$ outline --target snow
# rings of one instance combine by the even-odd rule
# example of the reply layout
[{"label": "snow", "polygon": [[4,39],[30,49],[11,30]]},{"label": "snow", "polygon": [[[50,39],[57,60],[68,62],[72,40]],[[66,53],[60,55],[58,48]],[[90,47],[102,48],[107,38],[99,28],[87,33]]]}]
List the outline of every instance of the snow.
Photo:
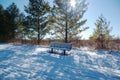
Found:
[{"label": "snow", "polygon": [[58,53],[54,54],[49,53],[50,48],[46,47],[31,45],[13,44],[0,44],[0,80],[120,80],[120,52],[118,51],[110,51],[112,52],[105,50],[90,50],[89,48],[85,47],[77,49],[78,48],[74,48],[70,51],[66,53],[70,54],[65,56],[59,54],[63,51],[59,51],[58,49]]}]

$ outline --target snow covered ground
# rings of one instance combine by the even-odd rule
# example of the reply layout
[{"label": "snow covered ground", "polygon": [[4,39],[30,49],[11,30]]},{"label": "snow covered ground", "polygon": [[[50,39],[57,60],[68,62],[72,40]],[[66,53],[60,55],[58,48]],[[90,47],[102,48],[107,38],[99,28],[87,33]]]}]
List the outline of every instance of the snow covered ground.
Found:
[{"label": "snow covered ground", "polygon": [[[17,44],[0,44],[0,80],[120,80],[120,52],[116,51],[112,51],[110,55],[108,51],[100,50],[90,50],[86,48],[76,49],[77,48],[72,49],[70,52],[66,52],[70,55],[64,56],[65,55],[52,54],[48,53],[49,49],[49,48],[44,47],[40,46],[27,45]],[[61,51],[59,51],[57,52],[61,53]]]}]

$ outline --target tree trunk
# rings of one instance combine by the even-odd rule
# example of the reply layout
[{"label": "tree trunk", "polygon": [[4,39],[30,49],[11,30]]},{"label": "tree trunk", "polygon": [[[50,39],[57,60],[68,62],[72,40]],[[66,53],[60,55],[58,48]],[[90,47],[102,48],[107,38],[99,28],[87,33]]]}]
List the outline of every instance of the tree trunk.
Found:
[{"label": "tree trunk", "polygon": [[38,46],[40,43],[40,34],[38,32],[38,37],[37,42]]},{"label": "tree trunk", "polygon": [[[38,39],[37,39],[37,43],[39,45],[40,44],[40,26],[39,26],[39,16],[38,16],[38,23],[37,24],[38,26],[37,26],[37,29],[38,29],[38,35],[37,36]],[[38,14],[39,15],[39,14]]]},{"label": "tree trunk", "polygon": [[65,28],[65,43],[69,42],[68,41],[68,34],[67,29],[68,31],[67,27],[68,28],[67,15],[67,5],[66,8],[66,15],[65,19],[66,23]]},{"label": "tree trunk", "polygon": [[66,20],[65,32],[65,43],[69,42],[68,41],[68,37],[67,30],[67,22]]}]

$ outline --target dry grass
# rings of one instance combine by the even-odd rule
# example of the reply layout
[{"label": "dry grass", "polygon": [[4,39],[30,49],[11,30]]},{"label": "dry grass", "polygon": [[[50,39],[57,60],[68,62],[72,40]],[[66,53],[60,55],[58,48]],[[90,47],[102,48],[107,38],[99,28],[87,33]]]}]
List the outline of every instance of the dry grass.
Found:
[{"label": "dry grass", "polygon": [[[78,48],[86,46],[92,49],[97,49],[95,48],[99,45],[95,42],[93,42],[89,40],[73,40],[75,41],[71,41],[71,42],[73,46],[74,47],[78,47]],[[114,50],[119,50],[120,52],[120,40],[111,40],[108,44],[104,43],[105,49]],[[16,43],[27,44],[38,45],[37,42],[37,40],[23,40],[17,39],[13,39],[8,41],[10,43]],[[49,46],[51,42],[64,42],[61,40],[42,40],[40,44],[39,45]]]}]

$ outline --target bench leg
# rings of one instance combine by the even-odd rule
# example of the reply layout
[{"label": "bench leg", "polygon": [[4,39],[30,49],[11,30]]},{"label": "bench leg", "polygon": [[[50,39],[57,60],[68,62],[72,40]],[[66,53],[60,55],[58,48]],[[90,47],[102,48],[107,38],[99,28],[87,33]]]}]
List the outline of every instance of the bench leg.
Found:
[{"label": "bench leg", "polygon": [[51,48],[51,53],[53,53],[53,48]]},{"label": "bench leg", "polygon": [[64,55],[67,53],[65,52],[67,51],[63,50]]}]

